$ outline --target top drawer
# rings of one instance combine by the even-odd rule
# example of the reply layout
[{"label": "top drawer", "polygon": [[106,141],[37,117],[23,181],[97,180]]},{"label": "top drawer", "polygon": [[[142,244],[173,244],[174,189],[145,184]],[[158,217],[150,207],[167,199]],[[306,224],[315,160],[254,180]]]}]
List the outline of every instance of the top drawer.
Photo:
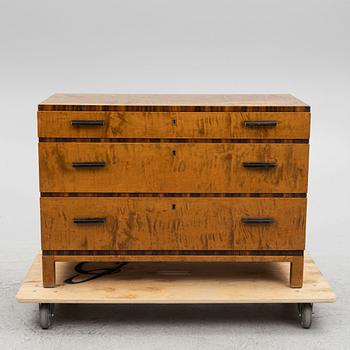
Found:
[{"label": "top drawer", "polygon": [[38,136],[44,138],[185,138],[205,138],[268,139],[308,139],[310,130],[310,113],[306,112],[123,112],[55,112],[42,112],[38,111]]}]

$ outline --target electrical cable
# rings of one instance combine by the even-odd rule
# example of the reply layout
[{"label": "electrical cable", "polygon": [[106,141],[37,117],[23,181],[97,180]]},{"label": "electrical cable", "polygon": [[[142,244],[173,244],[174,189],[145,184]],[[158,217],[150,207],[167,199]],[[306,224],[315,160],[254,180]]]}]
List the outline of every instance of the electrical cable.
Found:
[{"label": "electrical cable", "polygon": [[[64,280],[64,283],[71,284],[77,284],[82,283],[96,279],[103,276],[117,273],[121,272],[122,267],[126,265],[127,263],[128,262],[118,263],[114,263],[117,265],[113,267],[96,268],[89,270],[84,269],[84,266],[90,263],[86,262],[82,262],[78,264],[74,268],[77,273],[77,274],[71,277]],[[87,275],[91,276],[84,279],[77,279],[82,275]]]}]

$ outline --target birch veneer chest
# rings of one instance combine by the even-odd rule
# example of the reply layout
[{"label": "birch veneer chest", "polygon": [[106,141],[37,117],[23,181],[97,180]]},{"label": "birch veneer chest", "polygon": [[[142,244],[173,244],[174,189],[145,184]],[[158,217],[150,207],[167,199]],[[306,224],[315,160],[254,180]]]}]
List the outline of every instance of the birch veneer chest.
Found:
[{"label": "birch veneer chest", "polygon": [[38,121],[41,206],[41,232],[44,287],[55,287],[55,261],[79,261],[230,262],[283,261],[291,263],[290,287],[301,287],[303,280],[303,262],[305,236],[310,114],[310,107],[290,95],[114,95],[92,94],[55,94],[38,105]]}]

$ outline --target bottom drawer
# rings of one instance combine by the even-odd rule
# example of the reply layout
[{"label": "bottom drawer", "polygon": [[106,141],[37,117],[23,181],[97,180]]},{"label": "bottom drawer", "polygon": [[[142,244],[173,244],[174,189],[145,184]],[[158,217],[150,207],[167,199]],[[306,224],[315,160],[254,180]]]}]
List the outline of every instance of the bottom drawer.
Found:
[{"label": "bottom drawer", "polygon": [[266,198],[164,197],[42,197],[41,202],[42,250],[303,250],[305,242],[306,198]]}]

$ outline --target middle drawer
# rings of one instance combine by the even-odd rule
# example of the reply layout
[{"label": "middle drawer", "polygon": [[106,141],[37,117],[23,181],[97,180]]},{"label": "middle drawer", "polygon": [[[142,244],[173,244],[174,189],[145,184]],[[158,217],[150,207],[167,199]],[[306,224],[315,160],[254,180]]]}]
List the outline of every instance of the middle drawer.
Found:
[{"label": "middle drawer", "polygon": [[307,193],[308,144],[266,144],[242,143],[238,144],[228,143],[70,143],[41,142],[39,146],[40,192],[76,192],[117,193],[122,192],[135,193],[139,192],[156,193]]}]

